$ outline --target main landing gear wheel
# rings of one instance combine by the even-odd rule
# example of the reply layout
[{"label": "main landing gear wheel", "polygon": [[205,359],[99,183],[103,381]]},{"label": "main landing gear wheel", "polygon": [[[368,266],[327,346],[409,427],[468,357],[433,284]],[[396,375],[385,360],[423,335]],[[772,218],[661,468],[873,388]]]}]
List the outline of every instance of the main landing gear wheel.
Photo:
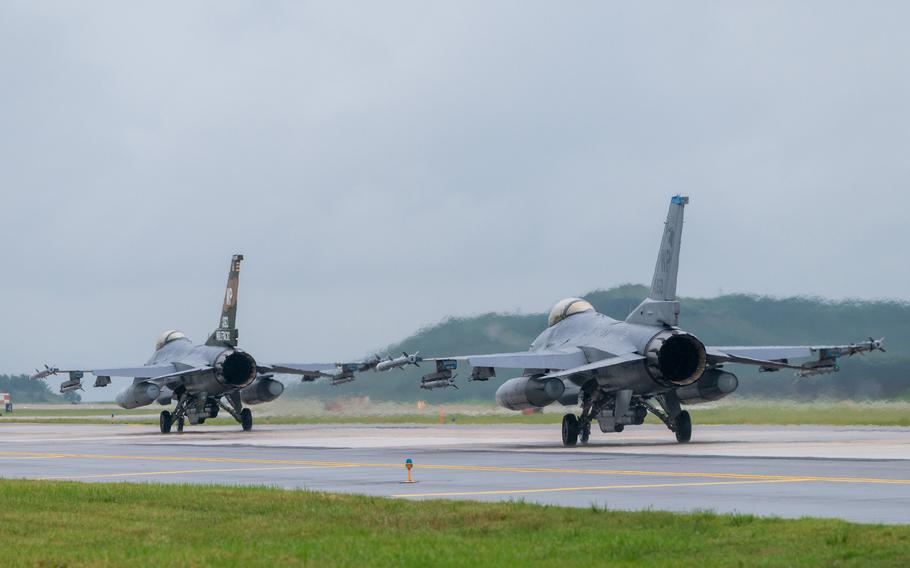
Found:
[{"label": "main landing gear wheel", "polygon": [[563,417],[562,426],[562,439],[564,446],[574,446],[577,444],[579,433],[579,429],[577,417],[573,414],[567,414]]},{"label": "main landing gear wheel", "polygon": [[253,423],[252,413],[250,409],[245,408],[240,411],[240,420],[243,431],[249,431],[252,429]]},{"label": "main landing gear wheel", "polygon": [[678,443],[686,443],[690,441],[692,432],[692,425],[690,416],[687,411],[683,411],[675,418],[675,432]]},{"label": "main landing gear wheel", "polygon": [[160,432],[164,434],[170,433],[172,424],[172,416],[170,412],[165,410],[160,413],[159,424],[160,428]]},{"label": "main landing gear wheel", "polygon": [[177,421],[177,432],[183,432],[185,423],[185,419],[181,416]]}]

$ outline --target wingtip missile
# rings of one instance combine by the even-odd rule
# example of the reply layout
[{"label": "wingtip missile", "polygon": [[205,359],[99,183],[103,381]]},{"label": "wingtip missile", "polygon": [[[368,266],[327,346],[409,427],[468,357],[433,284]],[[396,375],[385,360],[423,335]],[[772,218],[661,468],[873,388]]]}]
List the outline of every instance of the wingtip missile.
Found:
[{"label": "wingtip missile", "polygon": [[837,363],[838,358],[858,354],[863,355],[875,351],[887,352],[883,347],[884,337],[877,339],[870,336],[867,340],[849,344],[849,345],[826,348],[818,350],[819,359],[805,364],[795,374],[800,377],[810,377],[825,374],[836,373],[840,371],[840,367]]},{"label": "wingtip missile", "polygon": [[389,357],[385,360],[378,362],[374,368],[377,372],[382,372],[397,368],[403,368],[410,365],[420,367],[419,363],[423,360],[419,355],[419,350],[410,355],[406,352],[402,352],[402,356],[395,358]]},{"label": "wingtip missile", "polygon": [[846,350],[846,355],[852,355],[857,353],[862,354],[875,351],[886,352],[883,346],[884,338],[876,339],[869,335],[868,340],[855,343],[849,345]]},{"label": "wingtip missile", "polygon": [[34,374],[30,375],[29,379],[32,380],[44,379],[50,376],[55,375],[60,371],[59,368],[48,366],[46,363],[43,370],[36,369]]}]

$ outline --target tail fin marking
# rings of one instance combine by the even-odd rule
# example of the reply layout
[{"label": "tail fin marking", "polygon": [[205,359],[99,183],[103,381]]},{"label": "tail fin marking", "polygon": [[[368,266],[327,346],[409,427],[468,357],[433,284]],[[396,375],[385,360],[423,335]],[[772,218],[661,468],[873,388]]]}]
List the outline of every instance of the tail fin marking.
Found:
[{"label": "tail fin marking", "polygon": [[235,254],[232,258],[218,328],[211,334],[206,342],[207,346],[237,346],[239,334],[236,328],[236,319],[238,288],[239,284],[240,264],[244,257],[240,254]]}]

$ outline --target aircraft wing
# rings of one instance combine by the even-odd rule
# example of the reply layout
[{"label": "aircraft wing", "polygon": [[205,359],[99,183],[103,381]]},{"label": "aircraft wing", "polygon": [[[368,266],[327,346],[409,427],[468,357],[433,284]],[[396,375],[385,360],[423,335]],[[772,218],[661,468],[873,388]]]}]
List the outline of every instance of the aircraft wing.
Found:
[{"label": "aircraft wing", "polygon": [[96,376],[121,377],[142,378],[152,378],[177,372],[179,371],[178,366],[171,364],[149,366],[126,368],[94,369],[87,371]]},{"label": "aircraft wing", "polygon": [[179,384],[179,378],[186,375],[211,370],[211,367],[193,368],[183,365],[170,363],[162,365],[152,365],[137,367],[78,369],[70,369],[64,370],[54,367],[45,366],[45,370],[40,370],[30,376],[30,379],[45,379],[51,376],[61,374],[68,375],[68,379],[61,384],[60,389],[61,393],[83,389],[82,380],[86,372],[96,376],[94,387],[105,387],[111,383],[111,377],[119,377],[140,378],[168,386]]},{"label": "aircraft wing", "polygon": [[[782,369],[795,369],[798,375],[807,376],[838,371],[837,358],[844,356],[850,356],[878,350],[884,352],[883,339],[876,340],[870,337],[870,340],[844,345],[790,346],[714,346],[706,347],[709,364],[735,363],[760,366],[762,371],[776,371]],[[815,360],[797,365],[790,363],[794,359],[803,359],[815,356]]]},{"label": "aircraft wing", "polygon": [[457,367],[460,360],[473,367],[470,380],[487,380],[495,375],[495,368],[524,369],[531,369],[545,371],[569,369],[585,365],[589,362],[583,351],[577,348],[564,351],[530,351],[482,355],[475,355],[435,358],[428,358],[423,360],[435,362],[437,371],[423,376],[420,386],[424,389],[431,389],[451,387],[457,388],[454,382],[456,376],[453,372]]},{"label": "aircraft wing", "polygon": [[579,366],[587,363],[587,359],[582,351],[578,348],[565,351],[527,351],[512,353],[431,358],[423,360],[440,362],[449,361],[462,361],[473,367],[492,368],[537,369],[549,369],[561,370]]},{"label": "aircraft wing", "polygon": [[98,377],[119,377],[142,378],[151,378],[175,372],[179,369],[173,364],[168,364],[164,365],[120,368],[94,369],[72,369],[62,370],[58,368],[46,366],[44,370],[40,370],[29,377],[32,379],[44,379],[50,376],[60,374],[71,374],[69,375],[90,373]]},{"label": "aircraft wing", "polygon": [[[259,373],[269,373],[301,375],[303,381],[312,381],[321,377],[327,377],[340,382],[346,382],[353,379],[355,373],[375,369],[381,363],[388,366],[390,362],[382,360],[378,355],[360,361],[336,363],[294,363],[258,364]],[[422,359],[415,355],[410,356],[406,354],[402,360],[391,360],[394,366],[400,367],[409,364],[418,364]]]},{"label": "aircraft wing", "polygon": [[339,366],[335,363],[279,363],[275,364],[258,364],[257,366],[259,373],[269,373],[299,375],[303,376],[304,380],[312,380],[319,377],[327,376],[331,376],[330,371],[337,371]]}]

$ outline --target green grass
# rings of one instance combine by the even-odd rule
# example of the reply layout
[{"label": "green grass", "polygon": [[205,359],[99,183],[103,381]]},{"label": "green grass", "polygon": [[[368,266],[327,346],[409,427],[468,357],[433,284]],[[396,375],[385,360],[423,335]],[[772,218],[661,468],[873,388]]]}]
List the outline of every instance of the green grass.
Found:
[{"label": "green grass", "polygon": [[711,407],[702,407],[696,406],[688,408],[695,424],[770,424],[793,425],[805,424],[826,425],[910,426],[910,404],[903,402],[846,402],[790,403],[774,401],[732,401]]},{"label": "green grass", "polygon": [[575,509],[516,503],[481,503],[466,501],[412,501],[259,488],[177,485],[115,484],[0,480],[0,533],[4,566],[539,566],[592,565],[725,566],[905,566],[910,553],[910,526],[857,525],[835,520],[784,520],[708,513],[618,512],[595,508]]},{"label": "green grass", "polygon": [[111,414],[118,416],[129,415],[140,415],[158,412],[156,407],[150,407],[134,409],[126,409],[118,408],[114,409],[81,407],[77,405],[65,405],[61,404],[58,408],[48,408],[47,406],[40,408],[32,408],[14,407],[14,412],[9,414],[0,412],[1,415],[7,418],[16,418],[17,416],[32,417],[67,417],[94,416],[110,418]]},{"label": "green grass", "polygon": [[[794,425],[798,424],[841,425],[910,426],[910,402],[821,402],[805,403],[735,399],[708,406],[688,406],[695,425],[730,424],[747,424]],[[254,408],[255,424],[376,424],[383,423],[406,424],[439,424],[438,408],[420,413],[404,410],[405,404],[390,412],[380,405],[353,412],[333,413],[304,410],[285,411],[271,415]],[[132,416],[155,414],[161,409],[157,405],[133,410],[114,410],[64,407],[60,409],[22,410],[0,417],[0,422],[31,422],[93,424],[109,424],[111,413],[115,414],[117,424],[157,424],[157,418],[145,418]],[[494,412],[489,405],[476,404],[476,409],[468,405],[461,405],[462,412],[447,412],[445,419],[448,424],[558,424],[563,414],[548,407],[548,412],[532,414]],[[228,417],[207,421],[207,424],[234,424]],[[649,423],[658,423],[654,417],[649,416]]]}]

